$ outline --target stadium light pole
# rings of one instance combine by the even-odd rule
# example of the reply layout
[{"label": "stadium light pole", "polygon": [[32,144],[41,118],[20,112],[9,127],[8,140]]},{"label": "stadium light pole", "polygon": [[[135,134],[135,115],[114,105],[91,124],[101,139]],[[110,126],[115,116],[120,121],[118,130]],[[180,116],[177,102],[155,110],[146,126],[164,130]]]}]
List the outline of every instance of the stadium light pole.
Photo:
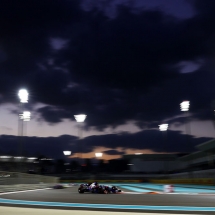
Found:
[{"label": "stadium light pole", "polygon": [[180,103],[180,107],[181,111],[183,111],[185,114],[186,119],[185,124],[186,128],[185,126],[187,138],[187,142],[188,148],[190,144],[190,140],[189,136],[191,132],[190,129],[189,119],[188,121],[189,114],[190,102],[188,101],[182,101],[184,102]]},{"label": "stadium light pole", "polygon": [[[87,116],[88,115],[82,114],[78,114],[80,115],[74,115],[74,117],[76,121],[76,122],[81,123],[83,123],[85,120]],[[79,140],[83,139],[82,138],[82,127],[80,124],[79,128],[79,132],[78,137],[79,135]],[[80,152],[81,150],[80,154],[81,164],[82,167],[82,147],[80,147]]]},{"label": "stadium light pole", "polygon": [[63,153],[67,158],[68,160],[68,158],[71,154],[72,152],[68,150],[64,150],[66,151],[63,151]]},{"label": "stadium light pole", "polygon": [[[24,134],[24,122],[30,121],[31,113],[28,111],[22,111],[24,112],[19,115],[21,120],[21,126],[22,124],[21,128],[22,126],[21,131],[21,138],[20,142],[21,146],[20,147],[21,149],[20,152],[21,150],[20,155],[20,159],[22,159],[22,149],[23,139],[22,141]],[[23,163],[24,161],[24,153],[23,155]]]},{"label": "stadium light pole", "polygon": [[[184,102],[180,103],[181,112],[182,111],[186,114],[184,115],[186,118],[185,124],[186,126],[186,134],[189,135],[190,135],[190,126],[188,121],[189,113],[190,102],[188,101],[182,101]],[[188,140],[188,145],[189,143],[189,138]]]},{"label": "stadium light pole", "polygon": [[99,166],[98,168],[99,162],[99,158],[103,156],[103,153],[99,152],[95,153],[96,160],[98,160],[97,167],[98,171],[99,170]]},{"label": "stadium light pole", "polygon": [[19,151],[20,155],[20,172],[21,170],[22,154],[22,145],[23,131],[24,121],[29,121],[30,119],[30,112],[26,111],[24,111],[24,103],[28,103],[28,95],[29,95],[27,90],[25,89],[20,89],[18,93],[18,96],[20,101],[20,105],[18,127],[18,136],[20,136],[20,144],[19,148],[20,147]]},{"label": "stadium light pole", "polygon": [[[164,148],[164,152],[166,149],[166,132],[168,129],[168,124],[159,124],[161,125],[157,125],[159,126],[159,130],[163,132],[163,136]],[[165,159],[164,160],[164,171],[166,174],[167,171]]]}]

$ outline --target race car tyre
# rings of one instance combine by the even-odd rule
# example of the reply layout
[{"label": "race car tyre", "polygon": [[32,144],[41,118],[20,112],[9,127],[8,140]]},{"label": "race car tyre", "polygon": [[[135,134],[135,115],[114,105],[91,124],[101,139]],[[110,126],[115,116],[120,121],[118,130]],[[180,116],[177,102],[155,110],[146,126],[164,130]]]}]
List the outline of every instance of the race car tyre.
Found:
[{"label": "race car tyre", "polygon": [[84,193],[84,190],[83,190],[79,188],[78,191],[80,193]]},{"label": "race car tyre", "polygon": [[96,193],[96,189],[94,188],[92,188],[91,193]]},{"label": "race car tyre", "polygon": [[108,191],[106,190],[104,190],[104,194],[108,194]]}]

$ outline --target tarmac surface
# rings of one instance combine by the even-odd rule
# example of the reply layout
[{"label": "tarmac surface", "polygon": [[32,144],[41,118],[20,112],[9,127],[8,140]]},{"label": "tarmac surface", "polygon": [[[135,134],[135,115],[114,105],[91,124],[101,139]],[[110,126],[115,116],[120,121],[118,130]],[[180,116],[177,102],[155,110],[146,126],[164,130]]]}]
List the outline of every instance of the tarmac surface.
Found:
[{"label": "tarmac surface", "polygon": [[[69,210],[48,209],[31,209],[27,208],[3,207],[0,206],[0,210],[1,214],[6,215],[30,215],[28,214],[35,215],[71,215],[71,211]],[[72,215],[101,215],[102,212],[102,215],[137,215],[137,213],[135,212],[118,212],[92,211],[73,210],[72,211]],[[162,213],[141,213],[141,215],[161,215],[165,213],[160,214]]]},{"label": "tarmac surface", "polygon": [[[9,193],[0,195],[0,206],[22,207],[29,208],[75,210],[113,211],[122,212],[148,212],[150,213],[155,212],[172,214],[174,211],[174,214],[215,214],[215,194],[179,194],[181,193],[173,194],[165,194],[161,193],[157,194],[153,194],[137,192],[132,192],[128,189],[121,189],[124,191],[120,194],[92,194],[90,193],[78,194],[78,186],[74,186],[63,189],[48,189],[29,191]],[[209,210],[200,210],[206,208]]]}]

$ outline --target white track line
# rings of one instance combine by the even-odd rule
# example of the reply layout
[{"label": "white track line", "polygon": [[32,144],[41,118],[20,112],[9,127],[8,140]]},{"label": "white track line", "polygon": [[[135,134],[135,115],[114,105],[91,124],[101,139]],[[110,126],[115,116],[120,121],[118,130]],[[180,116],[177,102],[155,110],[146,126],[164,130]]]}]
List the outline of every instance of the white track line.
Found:
[{"label": "white track line", "polygon": [[0,195],[4,195],[18,193],[25,192],[29,192],[41,190],[53,189],[51,188],[44,188],[42,189],[37,189],[29,190],[15,191],[10,192],[0,193]]}]

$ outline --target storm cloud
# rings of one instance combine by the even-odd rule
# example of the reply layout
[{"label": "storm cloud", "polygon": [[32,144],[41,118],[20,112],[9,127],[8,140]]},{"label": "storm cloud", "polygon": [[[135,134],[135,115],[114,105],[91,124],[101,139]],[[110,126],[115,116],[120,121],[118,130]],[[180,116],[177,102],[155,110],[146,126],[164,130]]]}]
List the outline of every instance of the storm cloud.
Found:
[{"label": "storm cloud", "polygon": [[[198,0],[187,1],[195,12],[190,18],[180,19],[158,8],[150,9],[142,7],[138,8],[118,0],[113,9],[110,4],[96,5],[91,5],[90,1],[46,0],[40,1],[34,0],[30,3],[26,0],[13,1],[4,0],[0,1],[0,68],[1,72],[0,85],[0,104],[17,104],[18,100],[16,94],[17,89],[24,87],[29,90],[31,107],[39,103],[45,105],[35,110],[37,119],[52,124],[57,124],[66,120],[74,121],[73,115],[79,113],[87,113],[87,118],[84,129],[93,129],[101,131],[109,127],[115,128],[132,120],[141,128],[147,125],[151,129],[159,122],[165,120],[174,123],[184,123],[183,117],[171,118],[180,114],[179,103],[184,100],[191,100],[190,119],[207,120],[212,120],[211,103],[214,99],[215,90],[214,83],[215,30],[213,27],[215,23],[215,2],[208,0],[204,1]],[[97,145],[115,149],[130,144],[136,148],[149,148],[157,152],[161,151],[159,144],[153,139],[154,131],[145,131],[144,136],[140,133],[133,135],[114,135],[88,137],[83,140],[87,142],[86,152],[91,152]],[[170,144],[168,148],[170,152],[185,151],[185,145]],[[182,140],[184,135],[171,131],[170,138],[181,135]],[[188,151],[194,150],[194,145],[200,140],[193,137],[195,143]],[[107,154],[117,154],[117,151],[106,151]],[[57,140],[52,140],[54,146],[62,137]],[[39,142],[47,141],[41,138]],[[35,142],[36,137],[30,141]]]}]

